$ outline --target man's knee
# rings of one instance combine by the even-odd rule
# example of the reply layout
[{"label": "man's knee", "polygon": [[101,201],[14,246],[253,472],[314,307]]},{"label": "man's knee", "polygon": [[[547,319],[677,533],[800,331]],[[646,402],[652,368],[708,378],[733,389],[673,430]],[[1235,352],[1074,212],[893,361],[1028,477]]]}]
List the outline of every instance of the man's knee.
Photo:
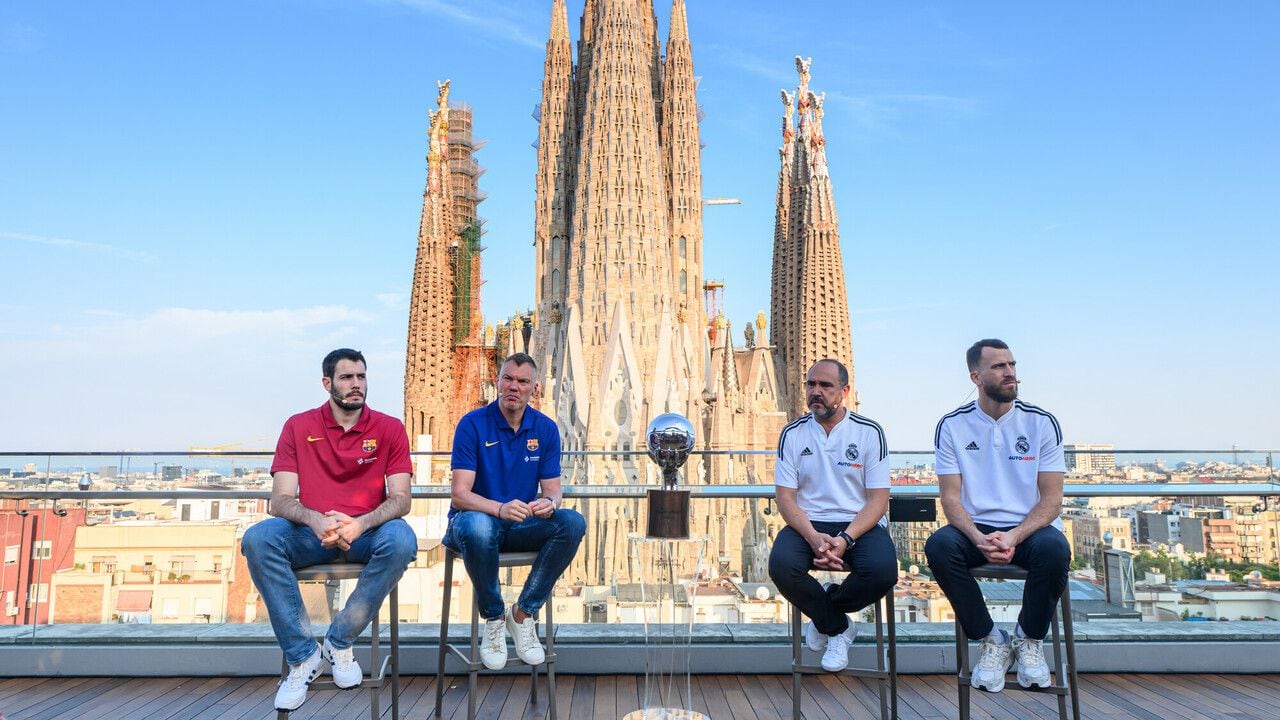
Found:
[{"label": "man's knee", "polygon": [[898,566],[896,557],[882,560],[874,563],[864,570],[859,569],[859,579],[869,587],[874,588],[878,594],[883,594],[896,584],[898,577]]},{"label": "man's knee", "polygon": [[416,558],[418,546],[416,535],[410,525],[402,519],[398,518],[384,524],[380,534],[385,550],[389,556],[406,564],[410,563]]},{"label": "man's knee", "polygon": [[241,540],[241,550],[247,559],[259,558],[279,547],[278,541],[281,534],[281,523],[289,523],[280,518],[268,518],[253,525],[246,530]]},{"label": "man's knee", "polygon": [[794,558],[789,553],[779,552],[776,544],[769,557],[768,566],[768,572],[771,580],[778,586],[792,585],[802,575],[807,575],[810,568],[799,566],[794,562]]},{"label": "man's knee", "polygon": [[452,521],[451,534],[461,550],[469,546],[474,547],[497,546],[499,541],[498,529],[500,521],[485,513],[477,511],[462,511],[455,516]]},{"label": "man's knee", "polygon": [[1033,544],[1034,562],[1056,571],[1064,573],[1068,571],[1070,563],[1070,547],[1063,533],[1052,527],[1046,527],[1036,532],[1031,539]]},{"label": "man's knee", "polygon": [[586,528],[585,518],[577,511],[572,509],[562,508],[552,514],[553,520],[558,526],[565,537],[578,542],[585,536]]},{"label": "man's knee", "polygon": [[965,539],[962,534],[949,525],[940,528],[931,535],[926,542],[925,553],[928,563],[932,567],[945,562],[949,559],[963,553],[963,543]]}]

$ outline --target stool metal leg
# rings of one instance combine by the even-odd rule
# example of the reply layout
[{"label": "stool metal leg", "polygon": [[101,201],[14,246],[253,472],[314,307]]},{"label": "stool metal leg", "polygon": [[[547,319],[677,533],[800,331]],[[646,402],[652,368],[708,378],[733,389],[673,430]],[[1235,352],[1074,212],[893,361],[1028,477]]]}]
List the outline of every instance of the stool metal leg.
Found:
[{"label": "stool metal leg", "polygon": [[398,584],[392,588],[390,596],[391,603],[390,634],[390,640],[391,646],[390,651],[392,674],[392,720],[399,720],[399,705],[398,701],[399,691],[399,639],[398,626],[399,622],[398,605]]},{"label": "stool metal leg", "polygon": [[[371,680],[381,673],[381,659],[379,649],[379,636],[380,632],[379,619],[379,612],[374,612],[371,624],[370,661],[370,672]],[[370,689],[371,717],[377,719],[380,715],[379,698],[380,686],[371,684]]]},{"label": "stool metal leg", "polygon": [[547,615],[547,621],[545,626],[547,662],[548,699],[550,715],[550,720],[556,720],[555,662],[556,658],[554,648],[554,636],[555,630],[553,604],[555,598],[550,598],[545,607]]},{"label": "stool metal leg", "polygon": [[897,720],[898,714],[897,675],[896,631],[896,611],[894,589],[892,587],[885,597],[888,631],[888,662],[891,709],[891,719]]},{"label": "stool metal leg", "polygon": [[792,647],[792,683],[793,719],[798,720],[802,719],[801,704],[801,674],[798,669],[802,659],[801,650],[801,626],[799,610],[793,605],[788,604],[790,612],[790,620]]},{"label": "stool metal leg", "polygon": [[1068,588],[1063,594],[1060,603],[1063,616],[1063,628],[1065,637],[1067,664],[1066,680],[1069,684],[1069,691],[1071,698],[1073,720],[1080,720],[1081,716],[1079,697],[1072,614]]},{"label": "stool metal leg", "polygon": [[468,711],[467,720],[474,720],[476,711],[476,696],[478,677],[478,666],[477,662],[479,643],[479,621],[478,598],[473,594],[471,618],[470,651],[469,655],[471,663],[469,668],[468,687]]},{"label": "stool metal leg", "polygon": [[446,550],[443,582],[444,586],[444,592],[440,622],[440,634],[437,657],[436,692],[436,698],[434,716],[440,718],[442,713],[443,687],[447,646],[447,636],[450,613],[452,582],[453,555],[451,551]]},{"label": "stool metal leg", "polygon": [[[1056,666],[1056,684],[1065,686],[1066,681],[1065,662],[1060,634],[1058,608],[1054,607],[1054,612],[1051,616],[1051,628]],[[1059,720],[1066,720],[1066,693],[1056,692]]]},{"label": "stool metal leg", "polygon": [[960,720],[969,720],[970,714],[970,689],[968,639],[957,619],[955,625],[957,669],[958,702],[959,716]]},{"label": "stool metal leg", "polygon": [[[878,672],[886,672],[886,666],[885,631],[882,604],[883,598],[873,604],[873,612],[876,629],[876,668]],[[887,720],[889,711],[888,682],[888,677],[877,677],[877,686],[880,704],[880,720]]]}]

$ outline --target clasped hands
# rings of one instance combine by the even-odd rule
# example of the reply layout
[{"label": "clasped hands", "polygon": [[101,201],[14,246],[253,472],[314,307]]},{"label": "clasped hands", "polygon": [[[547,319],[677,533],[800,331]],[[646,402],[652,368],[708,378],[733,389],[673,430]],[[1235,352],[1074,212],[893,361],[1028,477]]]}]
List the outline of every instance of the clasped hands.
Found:
[{"label": "clasped hands", "polygon": [[809,542],[814,553],[813,567],[830,571],[842,571],[844,566],[842,553],[848,549],[843,539],[822,533],[817,533]]},{"label": "clasped hands", "polygon": [[548,497],[539,497],[529,504],[517,499],[505,502],[500,505],[497,517],[501,520],[520,522],[531,516],[542,518],[549,518],[555,510],[555,503]]},{"label": "clasped hands", "polygon": [[359,519],[335,510],[329,510],[324,516],[312,529],[320,540],[323,547],[331,549],[337,548],[343,551],[349,550],[352,542],[363,533],[363,528]]},{"label": "clasped hands", "polygon": [[976,543],[977,547],[991,564],[1007,564],[1011,563],[1019,538],[1011,531],[996,531],[982,536],[983,542]]}]

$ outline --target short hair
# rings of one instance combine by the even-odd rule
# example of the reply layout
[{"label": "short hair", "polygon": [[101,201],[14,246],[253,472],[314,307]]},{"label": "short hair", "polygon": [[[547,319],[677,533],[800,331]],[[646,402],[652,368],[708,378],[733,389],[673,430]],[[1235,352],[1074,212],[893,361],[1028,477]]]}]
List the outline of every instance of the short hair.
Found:
[{"label": "short hair", "polygon": [[835,365],[838,373],[838,376],[841,387],[849,385],[849,373],[847,367],[841,362],[833,358],[823,358],[814,363],[815,367],[819,363],[831,363]]},{"label": "short hair", "polygon": [[994,338],[987,338],[976,341],[966,352],[966,359],[968,368],[971,372],[977,369],[983,348],[1004,349],[1006,350],[1010,348],[1004,341]]},{"label": "short hair", "polygon": [[337,364],[343,360],[357,361],[363,364],[367,367],[367,363],[364,357],[360,351],[348,348],[340,348],[334,350],[327,354],[322,362],[322,371],[324,377],[333,379]]},{"label": "short hair", "polygon": [[536,362],[529,354],[522,352],[517,352],[505,358],[502,364],[504,366],[509,363],[512,363],[518,367],[524,365],[529,365],[533,367],[536,376],[538,372],[538,367]]}]

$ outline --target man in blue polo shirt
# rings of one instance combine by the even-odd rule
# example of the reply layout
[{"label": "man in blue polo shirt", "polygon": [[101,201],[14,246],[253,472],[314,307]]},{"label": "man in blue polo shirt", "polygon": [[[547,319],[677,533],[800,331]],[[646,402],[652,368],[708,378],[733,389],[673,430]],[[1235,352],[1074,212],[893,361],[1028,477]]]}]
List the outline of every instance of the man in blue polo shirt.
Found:
[{"label": "man in blue polo shirt", "polygon": [[[480,653],[484,666],[495,671],[506,666],[508,657],[504,630],[512,634],[520,661],[532,665],[544,663],[545,653],[536,635],[535,616],[550,596],[554,583],[570,564],[585,533],[585,521],[578,512],[562,507],[559,429],[554,420],[527,405],[539,388],[536,363],[528,354],[517,353],[505,359],[498,376],[498,400],[463,416],[455,432],[452,451],[451,510],[443,543],[462,557],[479,603],[480,615],[486,619]],[[517,602],[505,610],[498,578],[498,552],[535,552],[539,552]]]}]

